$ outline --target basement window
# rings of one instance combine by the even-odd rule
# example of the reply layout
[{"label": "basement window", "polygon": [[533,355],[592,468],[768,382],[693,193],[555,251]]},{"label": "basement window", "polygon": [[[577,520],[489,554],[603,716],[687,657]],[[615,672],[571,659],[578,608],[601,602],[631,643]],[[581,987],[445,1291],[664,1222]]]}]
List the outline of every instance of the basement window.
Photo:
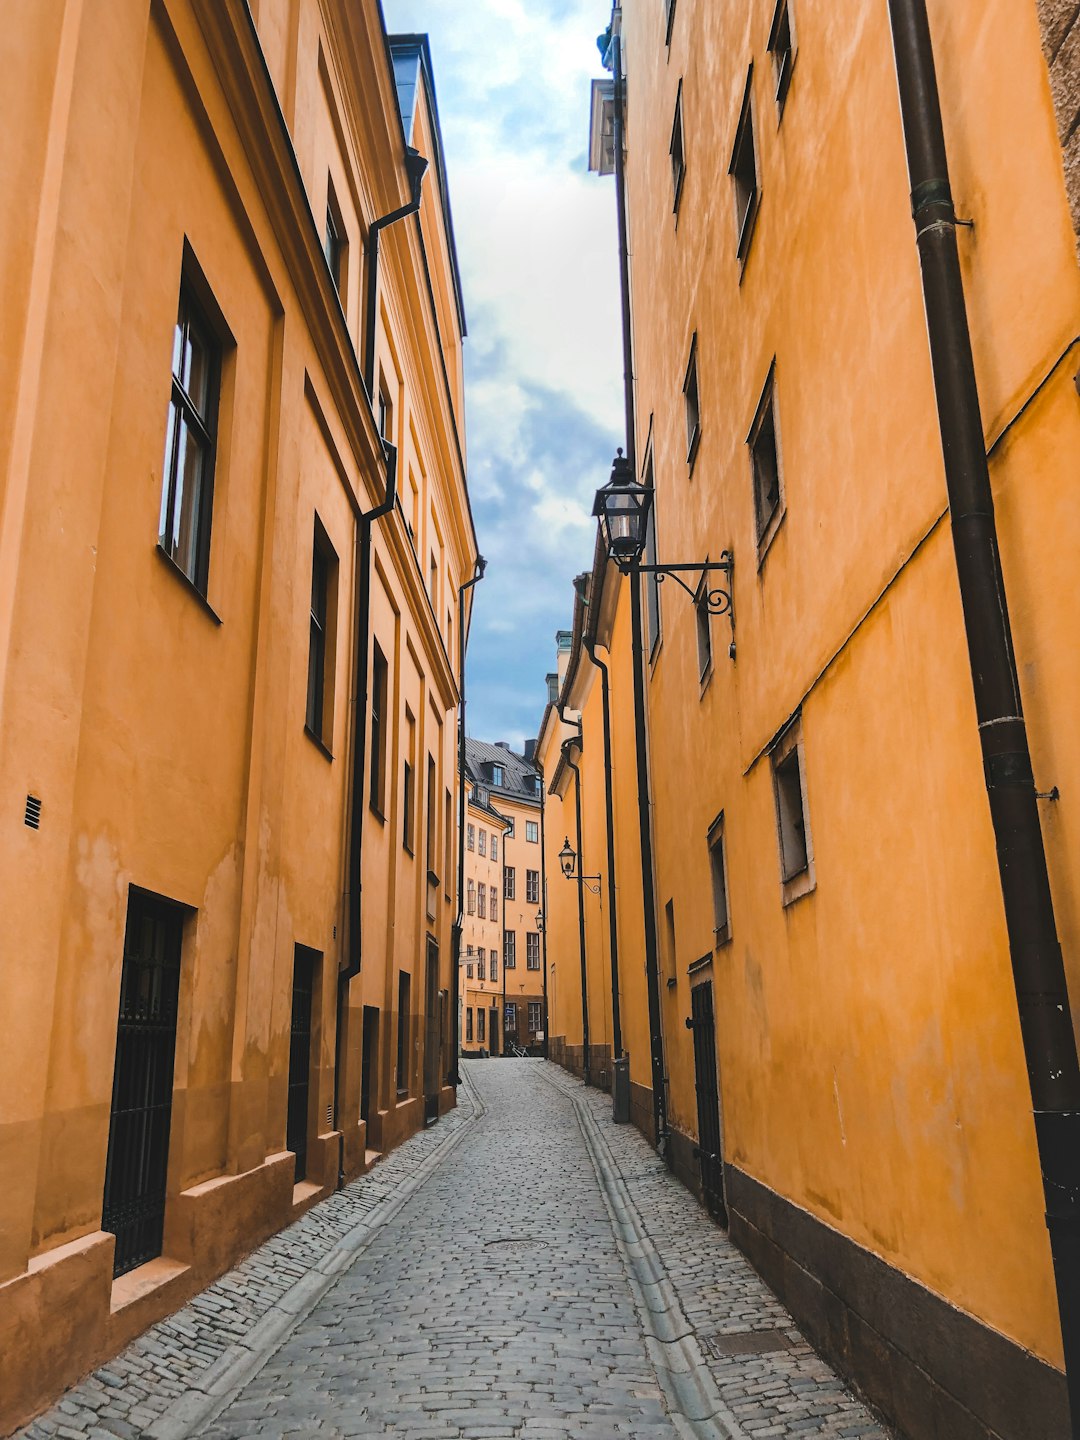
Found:
[{"label": "basement window", "polygon": [[708,842],[714,914],[714,943],[717,948],[729,941],[731,937],[728,898],[724,817],[722,811],[708,831]]},{"label": "basement window", "polygon": [[687,463],[692,471],[700,439],[700,414],[696,347],[697,337],[695,332],[691,342],[690,352],[683,385],[687,439]]},{"label": "basement window", "polygon": [[751,460],[757,548],[759,567],[783,516],[785,509],[783,480],[778,439],[774,359],[758,403],[747,441]]},{"label": "basement window", "polygon": [[754,130],[752,95],[753,66],[750,65],[729,170],[733,185],[737,243],[737,256],[741,264],[745,262],[753,232],[760,200]]},{"label": "basement window", "polygon": [[806,802],[805,769],[800,719],[796,719],[777,741],[771,754],[783,904],[788,905],[814,888],[813,854]]},{"label": "basement window", "polygon": [[778,112],[782,116],[787,95],[795,56],[794,35],[791,18],[791,0],[777,0],[767,49],[772,59],[775,83],[775,96]]},{"label": "basement window", "polygon": [[682,108],[682,82],[680,82],[677,94],[669,152],[672,172],[673,190],[673,211],[678,215],[685,173],[685,162]]}]

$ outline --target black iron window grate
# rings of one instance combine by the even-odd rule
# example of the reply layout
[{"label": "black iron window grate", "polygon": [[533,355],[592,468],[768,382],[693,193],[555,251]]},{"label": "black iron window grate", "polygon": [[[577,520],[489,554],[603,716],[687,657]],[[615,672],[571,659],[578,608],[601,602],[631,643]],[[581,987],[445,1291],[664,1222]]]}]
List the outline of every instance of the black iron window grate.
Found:
[{"label": "black iron window grate", "polygon": [[115,1235],[114,1276],[121,1275],[161,1254],[164,1223],[183,916],[177,908],[137,893],[129,898],[123,965],[102,1224],[102,1229]]},{"label": "black iron window grate", "polygon": [[24,817],[24,824],[28,827],[36,830],[40,828],[40,823],[42,807],[42,802],[40,798],[29,793],[26,797]]}]

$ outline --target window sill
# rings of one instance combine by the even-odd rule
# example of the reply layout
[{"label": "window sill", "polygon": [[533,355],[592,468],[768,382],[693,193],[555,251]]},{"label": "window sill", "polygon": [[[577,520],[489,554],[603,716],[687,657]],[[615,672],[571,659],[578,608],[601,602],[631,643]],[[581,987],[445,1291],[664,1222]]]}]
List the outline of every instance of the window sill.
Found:
[{"label": "window sill", "polygon": [[385,826],[386,822],[386,816],[376,804],[369,801],[369,810],[381,824]]},{"label": "window sill", "polygon": [[332,753],[315,731],[313,731],[309,725],[305,723],[304,732],[308,738],[324,757],[327,761],[332,762],[334,758]]},{"label": "window sill", "polygon": [[218,627],[223,623],[221,618],[212,607],[204,594],[185,572],[168,553],[159,542],[155,547],[156,553],[169,572],[174,575],[210,618]]},{"label": "window sill", "polygon": [[740,286],[746,268],[760,207],[761,197],[761,191],[760,186],[756,191],[747,212],[738,238],[737,251],[737,258],[740,268]]},{"label": "window sill", "polygon": [[407,840],[403,840],[402,845],[403,848],[411,858],[415,858],[415,852],[412,845]]},{"label": "window sill", "polygon": [[708,663],[699,676],[699,698],[703,699],[712,682],[715,672],[714,662],[711,656]]},{"label": "window sill", "polygon": [[714,930],[714,949],[719,950],[731,944],[732,938],[730,927],[726,926]]},{"label": "window sill", "polygon": [[814,892],[816,888],[816,880],[812,866],[781,882],[782,900],[782,905],[786,908]]}]

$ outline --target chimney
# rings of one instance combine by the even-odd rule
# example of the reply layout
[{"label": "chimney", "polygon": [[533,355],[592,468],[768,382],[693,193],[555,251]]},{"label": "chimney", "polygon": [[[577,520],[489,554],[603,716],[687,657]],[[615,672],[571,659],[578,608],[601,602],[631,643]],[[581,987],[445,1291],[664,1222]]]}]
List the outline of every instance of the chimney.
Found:
[{"label": "chimney", "polygon": [[512,753],[509,743],[505,741],[495,742],[497,748],[501,748]]},{"label": "chimney", "polygon": [[531,763],[535,754],[536,744],[536,738],[525,740],[523,755],[525,760]]},{"label": "chimney", "polygon": [[557,673],[553,672],[546,675],[546,679],[548,703],[553,705],[558,701],[559,683],[559,677]]}]

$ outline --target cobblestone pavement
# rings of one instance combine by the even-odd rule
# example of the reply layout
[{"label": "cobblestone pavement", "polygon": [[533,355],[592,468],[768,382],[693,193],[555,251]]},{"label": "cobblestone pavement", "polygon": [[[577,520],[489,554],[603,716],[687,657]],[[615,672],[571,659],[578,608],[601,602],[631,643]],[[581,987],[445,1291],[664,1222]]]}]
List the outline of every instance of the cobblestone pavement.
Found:
[{"label": "cobblestone pavement", "polygon": [[[395,1435],[412,1440],[467,1437],[602,1437],[659,1440],[688,1435],[764,1440],[774,1437],[887,1437],[801,1338],[785,1310],[634,1129],[611,1124],[609,1100],[541,1061],[470,1062],[459,1108],[275,1238],[169,1320],[157,1325],[23,1432],[25,1437],[151,1437],[156,1440]],[[737,1334],[745,1351],[747,1330],[792,1348],[723,1356],[710,1337]]]}]

